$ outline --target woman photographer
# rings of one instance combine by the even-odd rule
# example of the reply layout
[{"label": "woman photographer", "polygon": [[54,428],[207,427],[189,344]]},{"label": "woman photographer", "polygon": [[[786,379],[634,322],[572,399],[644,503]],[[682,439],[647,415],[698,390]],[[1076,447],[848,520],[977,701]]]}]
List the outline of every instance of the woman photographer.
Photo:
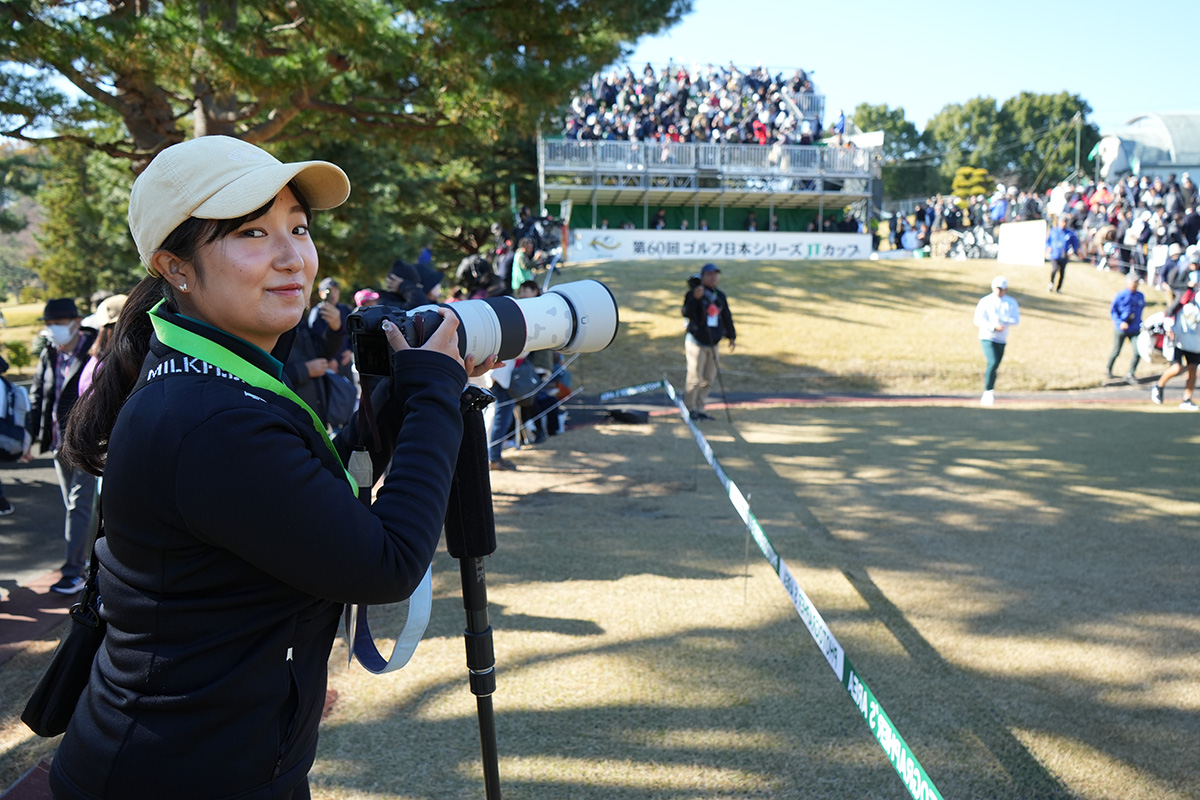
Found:
[{"label": "woman photographer", "polygon": [[323,161],[283,164],[252,144],[212,135],[162,150],[133,185],[128,220],[141,257],[151,274],[130,293],[102,371],[70,419],[65,446],[74,463],[104,477],[102,507],[106,535],[95,546],[107,633],[52,767],[51,784],[57,798],[306,798],[326,686],[326,666],[344,603],[385,603],[404,599],[418,585],[436,550],[462,430],[459,395],[475,365],[458,357],[456,318],[448,313],[431,339],[419,349],[409,348],[394,325],[386,325],[394,375],[374,394],[385,451],[374,457],[377,474],[391,458],[393,466],[371,507],[358,501],[343,465],[357,434],[353,422],[333,444],[308,408],[280,381],[295,327],[302,319],[319,261],[309,230],[309,208],[335,208],[349,195],[349,181],[339,168]]}]

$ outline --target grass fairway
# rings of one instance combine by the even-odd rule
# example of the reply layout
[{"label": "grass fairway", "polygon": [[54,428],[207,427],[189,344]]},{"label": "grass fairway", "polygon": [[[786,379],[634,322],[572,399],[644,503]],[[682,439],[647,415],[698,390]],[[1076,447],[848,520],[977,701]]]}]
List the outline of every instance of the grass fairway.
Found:
[{"label": "grass fairway", "polygon": [[[1195,417],[1144,401],[1075,403],[1063,394],[980,409],[974,400],[983,367],[971,311],[996,271],[1006,273],[1024,313],[1001,367],[999,393],[1096,386],[1111,342],[1107,308],[1122,279],[1073,263],[1064,295],[1047,295],[1044,268],[936,261],[721,263],[742,345],[723,361],[729,392],[779,394],[873,389],[888,395],[969,392],[964,400],[881,397],[866,402],[741,405],[702,428],[718,460],[746,495],[759,522],[945,798],[1191,800],[1200,797],[1200,583],[1200,492],[1191,476],[1200,439]],[[627,401],[664,404],[648,425],[589,425],[511,455],[519,471],[491,473],[499,546],[487,563],[498,675],[495,704],[502,790],[510,800],[905,799],[907,792],[811,638],[685,427],[660,393]],[[442,551],[436,560],[431,627],[409,668],[382,678],[345,664],[345,644],[335,644],[329,683],[339,696],[325,723],[312,780],[314,797],[330,800],[440,800],[483,796],[474,697],[468,692],[458,565]],[[683,377],[681,300],[685,278],[701,264],[624,263],[567,267],[562,279],[604,279],[620,301],[623,332],[611,349],[582,357],[571,369],[589,395],[667,376],[679,387]],[[15,718],[53,644],[43,641],[5,668],[0,775],[21,775],[47,750]],[[371,613],[386,636],[386,610]]]},{"label": "grass fairway", "polygon": [[[885,403],[736,408],[734,426],[709,422],[704,429],[720,461],[745,494],[764,529],[945,798],[1113,798],[1179,800],[1200,796],[1196,717],[1200,704],[1200,627],[1196,619],[1200,491],[1177,480],[1199,439],[1189,417],[1146,405],[1080,406],[1025,404],[985,410],[968,402],[933,405]],[[715,798],[905,798],[908,794],[819,652],[678,417],[664,414],[644,426],[603,425],[582,429],[513,455],[520,471],[492,474],[500,545],[488,565],[499,678],[495,697],[502,783],[507,798]],[[326,725],[314,778],[314,797],[425,800],[482,796],[474,702],[466,687],[457,563],[438,558],[433,621],[413,664],[396,677],[374,678],[334,654],[332,684],[341,697]]]},{"label": "grass fairway", "polygon": [[[721,288],[728,294],[739,336],[736,353],[721,355],[727,391],[776,393],[848,390],[909,393],[973,390],[981,386],[983,359],[973,321],[974,308],[995,274],[1005,274],[1021,307],[1022,322],[1011,334],[996,391],[1077,389],[1099,385],[1112,339],[1108,310],[1113,296],[1124,287],[1121,276],[1078,263],[1070,264],[1063,295],[1046,293],[1047,268],[979,261],[721,261]],[[679,314],[687,279],[703,262],[607,262],[566,267],[559,282],[591,276],[607,283],[619,301],[622,323],[620,336],[607,352],[584,357],[580,370],[590,392],[631,385],[667,375],[682,387],[684,319]],[[1146,293],[1150,306],[1160,302],[1157,291]]]}]

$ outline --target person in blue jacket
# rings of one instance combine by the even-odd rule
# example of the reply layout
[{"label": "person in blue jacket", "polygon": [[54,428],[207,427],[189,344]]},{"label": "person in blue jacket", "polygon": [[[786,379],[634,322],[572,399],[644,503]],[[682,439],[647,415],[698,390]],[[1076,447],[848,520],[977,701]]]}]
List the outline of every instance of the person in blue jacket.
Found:
[{"label": "person in blue jacket", "polygon": [[71,418],[66,450],[76,464],[104,477],[101,508],[105,533],[95,547],[106,634],[52,766],[50,780],[55,798],[309,798],[307,773],[314,761],[330,651],[345,603],[385,603],[406,599],[422,579],[438,543],[462,432],[460,394],[475,364],[458,356],[456,319],[448,314],[428,342],[416,350],[389,324],[393,374],[374,394],[384,450],[372,457],[376,473],[393,464],[371,506],[359,501],[343,464],[358,435],[353,422],[332,443],[310,410],[283,381],[287,350],[305,312],[318,266],[308,209],[337,207],[350,193],[345,173],[327,161],[284,164],[250,143],[209,135],[162,150],[133,184],[128,219],[141,259],[151,273],[129,295],[103,369]]},{"label": "person in blue jacket", "polygon": [[1050,279],[1047,290],[1060,294],[1065,274],[1065,269],[1070,253],[1073,252],[1078,256],[1082,257],[1081,245],[1077,236],[1071,226],[1071,217],[1067,213],[1059,217],[1057,225],[1049,230],[1046,241],[1046,254],[1051,263]]},{"label": "person in blue jacket", "polygon": [[1106,374],[1109,379],[1113,378],[1113,367],[1126,341],[1131,341],[1132,357],[1129,369],[1125,377],[1127,383],[1134,385],[1138,383],[1135,373],[1140,360],[1136,340],[1141,330],[1142,316],[1145,306],[1145,297],[1139,290],[1140,278],[1136,272],[1131,272],[1127,278],[1127,287],[1117,294],[1110,307],[1110,314],[1114,327],[1113,347],[1107,362]]}]

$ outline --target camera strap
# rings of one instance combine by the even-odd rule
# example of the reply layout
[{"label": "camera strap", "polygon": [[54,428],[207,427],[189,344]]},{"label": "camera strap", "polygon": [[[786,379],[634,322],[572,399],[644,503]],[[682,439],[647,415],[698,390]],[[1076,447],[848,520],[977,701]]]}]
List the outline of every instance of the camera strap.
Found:
[{"label": "camera strap", "polygon": [[359,486],[344,465],[319,417],[295,392],[280,381],[244,359],[204,337],[180,327],[161,316],[160,311],[165,304],[163,299],[150,310],[151,321],[158,339],[167,346],[185,355],[194,357],[229,373],[248,384],[286,398],[296,404],[310,416],[315,429],[342,469],[351,488],[357,497]]}]

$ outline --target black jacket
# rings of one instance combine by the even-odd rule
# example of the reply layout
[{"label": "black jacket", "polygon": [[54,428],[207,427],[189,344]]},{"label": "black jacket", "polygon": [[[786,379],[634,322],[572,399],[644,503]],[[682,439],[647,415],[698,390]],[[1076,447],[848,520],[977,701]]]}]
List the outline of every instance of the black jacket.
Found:
[{"label": "black jacket", "polygon": [[32,440],[39,442],[42,453],[49,451],[53,445],[54,417],[56,413],[61,432],[65,428],[68,417],[79,395],[78,385],[80,373],[91,357],[88,353],[97,335],[95,330],[88,328],[80,328],[81,338],[76,351],[79,355],[66,375],[59,397],[55,403],[55,372],[61,356],[57,348],[52,344],[46,346],[42,351],[30,394],[31,409],[26,418],[26,430],[31,434]]},{"label": "black jacket", "polygon": [[316,358],[335,359],[344,338],[343,331],[333,331],[326,325],[319,329],[308,326],[303,320],[295,331],[295,338],[283,370],[288,383],[296,392],[318,415],[323,421],[328,422],[328,408],[327,385],[324,374],[314,378],[308,372],[307,362]]},{"label": "black jacket", "polygon": [[[342,468],[305,412],[294,403],[167,347],[155,338],[136,389],[125,405],[112,434],[103,486],[106,535],[97,545],[106,633],[91,679],[58,750],[50,778],[56,798],[271,798],[284,796],[303,779],[314,760],[326,684],[326,666],[344,603],[385,603],[404,599],[415,589],[436,551],[462,431],[459,397],[467,376],[459,365],[440,354],[413,349],[394,354],[395,380],[375,394],[384,442],[394,441],[394,467],[369,509],[353,496]],[[168,313],[161,315],[278,376],[281,365],[241,341]],[[357,433],[353,421],[336,443],[344,459]],[[377,472],[393,454],[386,446],[375,462]]]},{"label": "black jacket", "polygon": [[[720,289],[705,289],[700,299],[693,298],[693,289],[689,289],[685,295],[682,307],[682,315],[688,319],[687,332],[701,344],[707,346],[716,345],[723,337],[734,343],[736,339],[736,332],[726,296]],[[710,305],[716,305],[719,325],[711,328],[707,323]]]}]

